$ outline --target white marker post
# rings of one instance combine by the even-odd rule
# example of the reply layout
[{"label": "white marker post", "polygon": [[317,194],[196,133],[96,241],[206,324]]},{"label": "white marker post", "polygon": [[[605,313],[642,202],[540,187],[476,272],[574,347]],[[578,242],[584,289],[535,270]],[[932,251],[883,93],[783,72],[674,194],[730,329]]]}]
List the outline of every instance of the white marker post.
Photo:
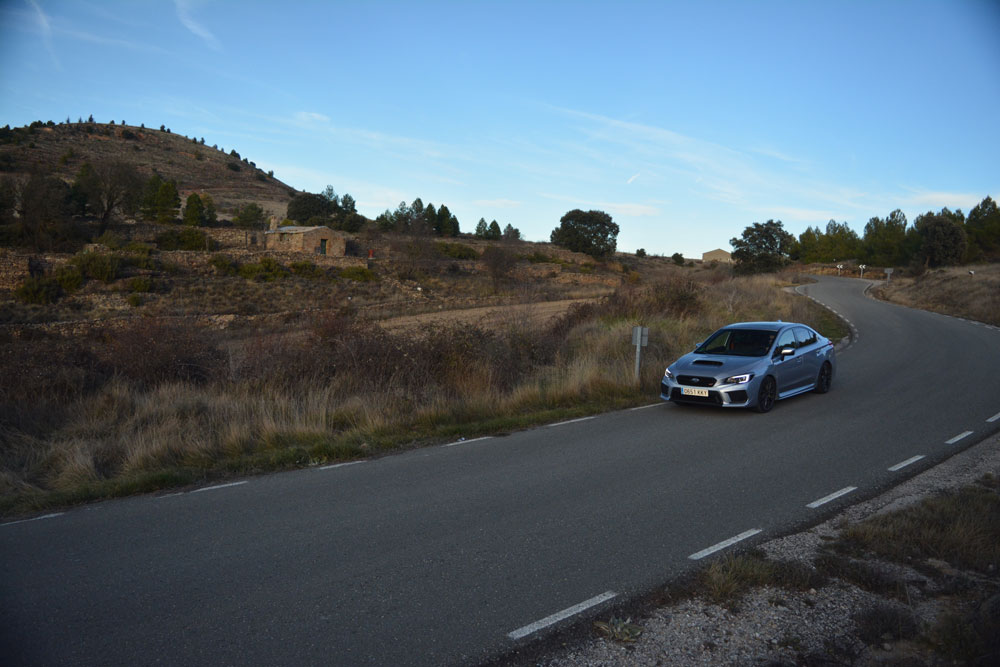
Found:
[{"label": "white marker post", "polygon": [[886,281],[887,283],[891,282],[891,275],[893,272],[893,268],[885,268],[884,271],[887,277]]},{"label": "white marker post", "polygon": [[863,280],[864,271],[867,267],[866,265],[862,264],[860,266],[859,264],[860,274],[860,278],[862,278]]},{"label": "white marker post", "polygon": [[636,348],[635,375],[637,385],[640,380],[641,348],[648,345],[648,327],[634,326],[632,333],[632,343]]}]

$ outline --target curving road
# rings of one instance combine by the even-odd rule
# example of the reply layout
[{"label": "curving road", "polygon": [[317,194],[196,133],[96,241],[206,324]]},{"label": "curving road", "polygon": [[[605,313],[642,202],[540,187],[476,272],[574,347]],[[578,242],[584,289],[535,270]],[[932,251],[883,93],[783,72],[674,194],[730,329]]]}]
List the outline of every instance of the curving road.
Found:
[{"label": "curving road", "polygon": [[839,354],[839,370],[831,393],[781,401],[769,415],[659,404],[492,438],[461,442],[367,462],[282,473],[187,492],[102,503],[32,520],[0,525],[0,662],[11,665],[283,664],[392,665],[470,664],[494,657],[559,625],[647,591],[694,565],[695,559],[814,523],[841,506],[876,493],[1000,429],[1000,329],[885,304],[865,297],[866,280],[823,278],[800,291],[840,312],[857,330],[856,340]]}]

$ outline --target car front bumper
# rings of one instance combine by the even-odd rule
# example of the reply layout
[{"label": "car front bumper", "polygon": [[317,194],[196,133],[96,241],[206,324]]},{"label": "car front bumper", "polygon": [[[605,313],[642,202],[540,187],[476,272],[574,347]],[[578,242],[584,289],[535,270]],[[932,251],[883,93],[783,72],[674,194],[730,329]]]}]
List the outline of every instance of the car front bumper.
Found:
[{"label": "car front bumper", "polygon": [[661,381],[661,399],[670,402],[711,405],[722,407],[743,408],[750,406],[750,397],[756,394],[751,388],[754,382],[739,384],[719,385],[707,390],[709,396],[703,397],[686,395],[682,393],[684,386],[664,377]]}]

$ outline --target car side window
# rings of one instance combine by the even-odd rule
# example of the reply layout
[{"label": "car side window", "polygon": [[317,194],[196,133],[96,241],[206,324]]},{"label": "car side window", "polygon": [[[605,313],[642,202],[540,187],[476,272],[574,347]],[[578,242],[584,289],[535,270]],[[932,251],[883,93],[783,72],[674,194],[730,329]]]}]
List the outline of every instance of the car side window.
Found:
[{"label": "car side window", "polygon": [[789,347],[795,348],[796,344],[793,330],[786,330],[779,335],[777,343],[775,347],[775,354],[777,355],[782,348]]},{"label": "car side window", "polygon": [[803,327],[795,327],[794,332],[796,343],[798,348],[803,348],[813,344],[817,341],[815,333]]}]

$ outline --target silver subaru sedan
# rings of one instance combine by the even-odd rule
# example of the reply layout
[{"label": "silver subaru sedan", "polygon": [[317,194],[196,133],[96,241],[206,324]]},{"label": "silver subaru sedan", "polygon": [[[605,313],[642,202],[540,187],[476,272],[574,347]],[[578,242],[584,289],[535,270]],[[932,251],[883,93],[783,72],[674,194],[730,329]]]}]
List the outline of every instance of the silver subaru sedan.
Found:
[{"label": "silver subaru sedan", "polygon": [[829,391],[836,369],[835,344],[805,324],[779,322],[737,322],[716,331],[690,353],[683,356],[667,368],[661,383],[661,399],[672,402],[702,404],[729,407],[751,408],[759,412],[769,412],[777,401],[810,391],[825,393]]}]

